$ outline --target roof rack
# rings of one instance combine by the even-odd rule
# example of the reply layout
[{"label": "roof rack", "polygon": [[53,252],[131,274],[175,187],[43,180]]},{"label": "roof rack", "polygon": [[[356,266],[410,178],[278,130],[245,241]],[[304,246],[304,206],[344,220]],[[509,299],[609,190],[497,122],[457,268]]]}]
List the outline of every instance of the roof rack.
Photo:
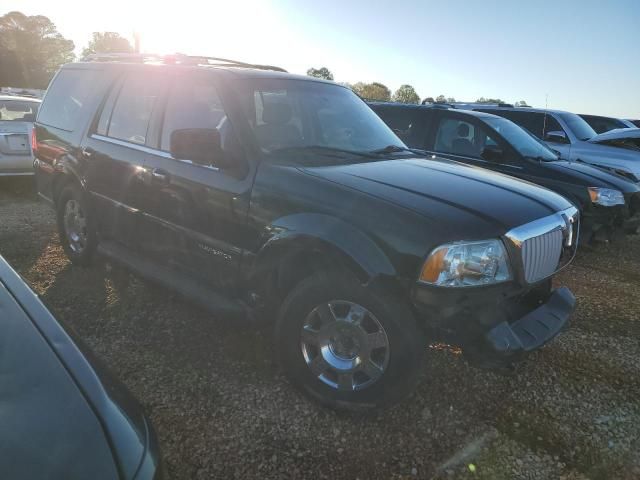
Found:
[{"label": "roof rack", "polygon": [[224,58],[203,56],[196,56],[181,54],[160,55],[156,54],[120,53],[100,53],[88,55],[80,60],[84,62],[106,62],[166,64],[170,65],[215,66],[246,68],[287,72],[285,69],[276,66],[266,65],[252,64]]}]

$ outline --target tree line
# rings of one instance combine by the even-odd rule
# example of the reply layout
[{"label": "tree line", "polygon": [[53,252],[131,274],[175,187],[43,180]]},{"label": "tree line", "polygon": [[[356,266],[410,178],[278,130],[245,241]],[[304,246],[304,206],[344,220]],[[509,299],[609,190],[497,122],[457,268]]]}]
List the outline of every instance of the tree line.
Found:
[{"label": "tree line", "polygon": [[[53,76],[61,65],[75,60],[75,44],[58,32],[56,26],[48,17],[40,15],[28,16],[16,10],[0,17],[0,86],[9,86],[26,88],[45,89]],[[127,39],[114,32],[95,32],[82,52],[82,57],[95,53],[126,53],[133,52],[134,48]]]},{"label": "tree line", "polygon": [[[368,83],[358,82],[353,84],[347,83],[343,83],[365,100],[386,102],[390,101],[411,104],[417,104],[421,103],[421,98],[416,91],[414,87],[408,84],[403,84],[392,94],[391,90],[384,84],[377,82]],[[307,71],[307,75],[314,77],[334,81],[333,73],[326,67],[320,68],[311,68]],[[426,97],[423,101],[426,103],[452,103],[457,101],[454,97],[448,97],[444,95],[439,95],[436,97]],[[490,98],[480,97],[474,103],[496,104],[507,103],[503,100],[498,98]],[[515,106],[529,106],[525,100],[515,102]]]},{"label": "tree line", "polygon": [[[27,88],[45,89],[53,76],[61,65],[75,60],[75,44],[58,32],[54,23],[45,16],[40,15],[28,16],[16,10],[0,17],[0,86],[9,86]],[[367,83],[359,82],[352,84],[345,84],[362,98],[373,101],[391,101],[417,104],[421,102],[421,98],[412,85],[403,84],[394,93],[385,85],[378,82]],[[96,53],[132,53],[135,49],[128,40],[115,32],[94,32],[82,52],[81,58]],[[333,81],[334,77],[331,71],[325,67],[308,69],[307,75]],[[423,101],[431,103],[450,103],[456,101],[454,97],[440,95],[436,97],[426,97]],[[505,103],[500,99],[482,97],[477,99],[477,103]],[[516,105],[527,105],[523,100]]]}]

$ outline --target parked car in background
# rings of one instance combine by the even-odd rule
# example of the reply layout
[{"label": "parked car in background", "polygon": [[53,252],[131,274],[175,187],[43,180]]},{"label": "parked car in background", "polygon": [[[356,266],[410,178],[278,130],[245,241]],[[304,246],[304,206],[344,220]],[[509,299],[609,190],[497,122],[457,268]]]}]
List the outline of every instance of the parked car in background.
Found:
[{"label": "parked car in background", "polygon": [[[635,182],[640,182],[640,152],[633,149],[620,148],[612,143],[610,138],[602,135],[610,135],[610,133],[598,135],[581,117],[576,114],[564,111],[540,109],[525,107],[506,107],[471,104],[459,106],[455,108],[466,108],[502,116],[521,126],[540,139],[544,141],[553,149],[559,152],[563,159],[587,163],[607,169],[624,176]],[[637,138],[637,133],[635,129],[621,131],[615,140],[619,142],[626,138]]]},{"label": "parked car in background", "polygon": [[35,98],[10,95],[0,95],[0,176],[25,175],[33,175],[33,160],[30,139],[31,133],[41,101]]},{"label": "parked car in background", "polygon": [[122,384],[112,377],[82,343],[72,338],[72,332],[61,325],[4,259],[0,256],[0,353],[1,363],[0,400],[0,470],[4,479],[53,479],[57,480],[118,479],[156,480],[160,478],[158,445],[152,427],[139,406]]},{"label": "parked car in background", "polygon": [[594,130],[598,134],[607,132],[614,129],[637,128],[631,121],[627,120],[610,117],[594,115],[580,114],[579,116],[585,120]]},{"label": "parked car in background", "polygon": [[39,192],[56,207],[61,245],[74,264],[88,265],[96,251],[191,298],[230,321],[258,315],[275,320],[275,352],[290,381],[309,396],[335,408],[370,409],[404,399],[418,381],[427,339],[459,345],[471,363],[487,366],[507,366],[551,340],[566,326],[576,302],[568,288],[552,289],[552,276],[571,261],[576,250],[580,214],[564,197],[526,182],[443,159],[424,162],[423,155],[409,149],[351,89],[312,77],[291,75],[277,68],[203,57],[110,56],[64,66],[52,81],[35,125],[36,167]]},{"label": "parked car in background", "polygon": [[640,186],[621,176],[583,163],[563,161],[546,145],[514,123],[504,118],[487,113],[436,106],[375,102],[369,105],[394,131],[408,146],[426,150],[439,156],[513,176],[548,188],[571,200],[582,211],[581,241],[587,242],[593,238],[608,239],[616,227],[621,227],[628,231],[636,231],[640,223]]}]

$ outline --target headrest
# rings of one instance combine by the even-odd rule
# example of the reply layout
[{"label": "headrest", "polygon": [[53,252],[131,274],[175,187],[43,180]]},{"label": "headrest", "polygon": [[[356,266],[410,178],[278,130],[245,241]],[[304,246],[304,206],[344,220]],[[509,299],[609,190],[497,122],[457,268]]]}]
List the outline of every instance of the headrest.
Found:
[{"label": "headrest", "polygon": [[457,133],[459,137],[468,137],[469,133],[469,128],[468,124],[464,123],[460,123],[457,128]]},{"label": "headrest", "polygon": [[280,102],[274,102],[272,103],[265,103],[263,107],[262,121],[268,124],[278,124],[282,125],[288,123],[292,117],[292,112],[291,108],[288,104]]}]

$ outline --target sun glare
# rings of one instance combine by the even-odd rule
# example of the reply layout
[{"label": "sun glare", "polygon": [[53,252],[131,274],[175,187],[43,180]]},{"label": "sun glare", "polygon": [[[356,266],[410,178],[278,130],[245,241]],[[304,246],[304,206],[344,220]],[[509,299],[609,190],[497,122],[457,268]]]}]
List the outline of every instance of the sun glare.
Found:
[{"label": "sun glare", "polygon": [[130,17],[132,33],[139,35],[141,51],[160,54],[181,53],[246,59],[257,62],[262,61],[257,57],[260,51],[265,51],[265,30],[269,32],[269,43],[274,41],[282,30],[273,28],[278,22],[275,9],[260,1],[246,1],[194,2],[188,1],[180,3],[178,8],[153,8],[153,14],[149,14],[145,5],[136,5],[134,14]]}]

